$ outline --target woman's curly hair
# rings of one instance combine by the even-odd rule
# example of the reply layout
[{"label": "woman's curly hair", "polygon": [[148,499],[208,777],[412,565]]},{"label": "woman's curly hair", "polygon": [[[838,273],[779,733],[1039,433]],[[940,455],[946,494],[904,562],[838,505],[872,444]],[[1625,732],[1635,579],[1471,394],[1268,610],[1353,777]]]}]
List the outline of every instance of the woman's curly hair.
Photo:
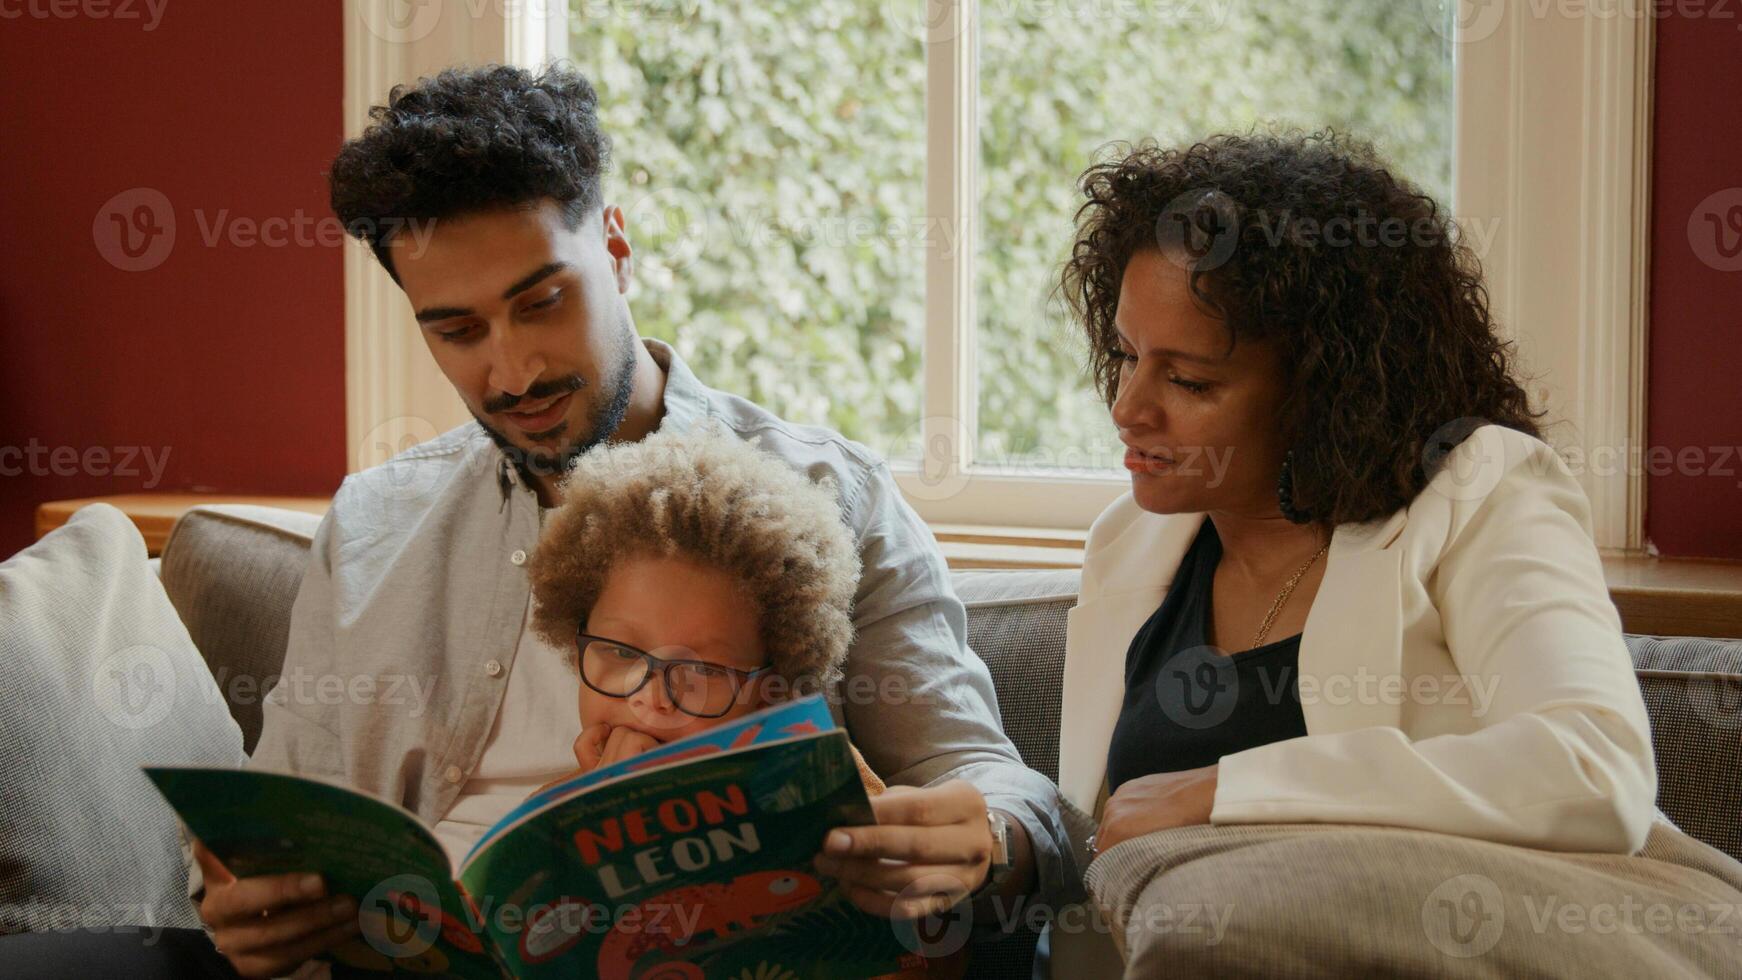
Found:
[{"label": "woman's curly hair", "polygon": [[1126,264],[1140,250],[1159,249],[1187,266],[1191,293],[1203,309],[1227,324],[1230,345],[1254,339],[1274,344],[1285,373],[1286,398],[1279,423],[1293,452],[1293,505],[1324,525],[1374,520],[1409,504],[1428,483],[1437,462],[1477,424],[1494,423],[1538,436],[1537,417],[1513,371],[1514,347],[1496,332],[1476,254],[1458,238],[1453,219],[1422,191],[1390,171],[1368,143],[1328,132],[1214,136],[1191,146],[1164,148],[1150,142],[1122,146],[1123,155],[1088,168],[1079,181],[1086,200],[1077,213],[1077,234],[1058,288],[1088,335],[1090,371],[1109,407],[1117,397],[1120,367],[1114,318]]},{"label": "woman's curly hair", "polygon": [[432,221],[464,213],[532,204],[549,197],[562,205],[571,231],[602,202],[601,180],[608,163],[611,143],[598,124],[596,92],[586,78],[566,67],[551,67],[536,76],[521,68],[493,65],[480,68],[447,69],[412,86],[394,86],[386,104],[370,108],[371,124],[360,137],[346,142],[333,162],[329,177],[331,207],[349,232],[367,243],[390,274],[394,274],[388,249],[393,235],[412,221]]},{"label": "woman's curly hair", "polygon": [[567,653],[571,667],[576,665],[575,635],[597,601],[610,570],[628,556],[680,557],[725,571],[736,578],[754,604],[771,665],[797,690],[820,690],[839,681],[853,632],[852,617],[860,567],[854,538],[842,520],[831,483],[814,484],[781,461],[710,422],[681,434],[657,432],[636,443],[603,445],[582,456],[563,484],[564,503],[550,518],[528,567],[535,601],[534,626],[540,636]]}]

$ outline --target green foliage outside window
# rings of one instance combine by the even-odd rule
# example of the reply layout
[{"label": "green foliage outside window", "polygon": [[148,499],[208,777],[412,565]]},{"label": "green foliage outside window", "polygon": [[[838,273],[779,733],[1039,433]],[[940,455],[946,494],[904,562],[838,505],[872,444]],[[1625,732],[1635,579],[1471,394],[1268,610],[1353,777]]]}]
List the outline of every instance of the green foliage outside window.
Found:
[{"label": "green foliage outside window", "polygon": [[571,0],[572,59],[600,90],[602,121],[616,143],[607,199],[625,208],[637,251],[636,321],[642,333],[674,342],[706,383],[752,399],[794,421],[829,425],[894,457],[917,455],[926,250],[975,247],[980,461],[1076,468],[1118,466],[1111,426],[1082,372],[1084,348],[1048,294],[1070,242],[1077,175],[1117,140],[1179,141],[1262,125],[1342,128],[1375,141],[1400,171],[1445,202],[1452,178],[1452,67],[1444,4],[1433,0],[988,0],[979,3],[980,128],[979,241],[958,243],[924,216],[924,64],[919,0]]}]

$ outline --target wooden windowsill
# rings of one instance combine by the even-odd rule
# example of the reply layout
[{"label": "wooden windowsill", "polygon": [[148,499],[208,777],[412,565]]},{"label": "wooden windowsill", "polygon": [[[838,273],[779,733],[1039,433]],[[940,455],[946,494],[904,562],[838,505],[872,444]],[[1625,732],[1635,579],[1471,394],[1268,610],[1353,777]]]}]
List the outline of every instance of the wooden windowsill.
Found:
[{"label": "wooden windowsill", "polygon": [[76,510],[92,503],[104,503],[115,507],[127,515],[141,532],[150,556],[158,556],[176,521],[189,510],[197,506],[212,504],[242,504],[296,510],[323,515],[330,505],[330,497],[198,494],[194,493],[143,493],[53,501],[39,505],[35,517],[35,532],[38,539],[64,524]]},{"label": "wooden windowsill", "polygon": [[[1627,632],[1671,636],[1742,637],[1742,562],[1698,559],[1671,559],[1634,555],[1606,555],[1603,559],[1606,580]],[[949,566],[954,569],[1080,569],[1086,531],[938,524],[931,527]],[[62,524],[80,507],[97,502],[108,503],[128,514],[140,529],[151,555],[158,555],[175,521],[190,508],[205,504],[244,504],[285,508],[320,514],[329,507],[330,498],[169,493],[121,495],[42,503],[36,514],[36,533],[39,538]]]}]

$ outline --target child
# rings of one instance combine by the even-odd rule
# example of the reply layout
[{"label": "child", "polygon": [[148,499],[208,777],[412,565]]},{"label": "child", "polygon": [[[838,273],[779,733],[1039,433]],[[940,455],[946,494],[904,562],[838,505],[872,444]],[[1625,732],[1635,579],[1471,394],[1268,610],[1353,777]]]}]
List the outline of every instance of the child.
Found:
[{"label": "child", "polygon": [[[581,458],[564,486],[565,504],[551,517],[528,568],[534,597],[534,628],[579,670],[581,733],[573,746],[579,773],[623,759],[798,694],[819,692],[839,680],[852,634],[852,613],[860,568],[854,540],[840,518],[831,485],[814,485],[782,462],[715,428],[703,426],[688,434],[657,433],[637,443],[599,447]],[[885,787],[854,750],[869,795]]]},{"label": "child", "polygon": [[[587,772],[796,695],[820,692],[839,680],[852,636],[852,615],[860,567],[853,536],[841,520],[831,484],[814,485],[782,462],[717,429],[703,426],[686,435],[656,433],[637,443],[600,447],[583,456],[564,485],[564,504],[550,519],[529,566],[537,632],[568,656],[582,678],[579,699],[582,731],[573,745],[579,772]],[[956,978],[966,966],[966,953],[960,952],[884,978]],[[854,756],[869,796],[886,788],[855,749]]]}]

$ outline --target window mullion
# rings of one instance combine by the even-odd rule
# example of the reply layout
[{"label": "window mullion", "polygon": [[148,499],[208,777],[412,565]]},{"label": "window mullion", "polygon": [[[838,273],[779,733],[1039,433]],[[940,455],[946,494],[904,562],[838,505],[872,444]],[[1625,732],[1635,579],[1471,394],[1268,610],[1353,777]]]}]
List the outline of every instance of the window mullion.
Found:
[{"label": "window mullion", "polygon": [[921,424],[921,464],[934,478],[950,480],[972,465],[977,401],[973,351],[975,316],[973,272],[975,244],[977,141],[977,75],[973,0],[913,0],[925,4],[926,108],[926,311],[923,356],[925,416]]}]

